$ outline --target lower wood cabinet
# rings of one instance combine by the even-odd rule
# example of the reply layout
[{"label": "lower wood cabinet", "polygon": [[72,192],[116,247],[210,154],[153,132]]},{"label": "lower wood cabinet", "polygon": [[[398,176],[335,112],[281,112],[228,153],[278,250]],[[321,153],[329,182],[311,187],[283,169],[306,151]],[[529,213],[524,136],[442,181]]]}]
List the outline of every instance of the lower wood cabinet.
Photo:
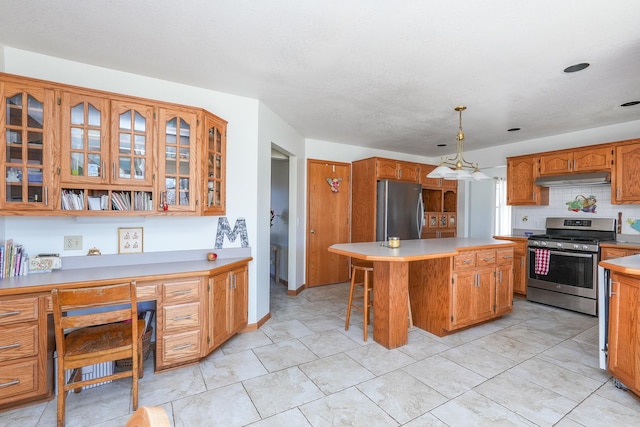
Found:
[{"label": "lower wood cabinet", "polygon": [[609,305],[608,343],[607,352],[607,366],[612,375],[620,381],[634,393],[640,396],[640,322],[639,318],[640,310],[640,281],[638,277],[612,272],[611,277],[611,295]]},{"label": "lower wood cabinet", "polygon": [[464,251],[453,257],[411,262],[409,273],[409,291],[414,325],[440,336],[499,317],[512,311],[513,277],[513,247],[493,249],[484,249]]},{"label": "lower wood cabinet", "polygon": [[186,279],[170,281],[163,281],[157,312],[156,368],[161,369],[198,360],[202,353],[202,339],[205,302],[201,299],[204,294],[204,277]]},{"label": "lower wood cabinet", "polygon": [[0,299],[0,410],[22,404],[46,400],[52,397],[53,391],[53,376],[46,374],[53,370],[53,337],[47,334],[48,326],[48,319],[46,313],[46,297],[30,296],[21,298]]},{"label": "lower wood cabinet", "polygon": [[218,272],[208,278],[208,324],[207,347],[209,352],[218,347],[236,333],[247,325],[248,307],[248,270],[246,265],[222,272]]},{"label": "lower wood cabinet", "polygon": [[526,296],[527,286],[527,243],[528,239],[524,237],[494,236],[495,239],[504,240],[508,240],[517,244],[513,249],[513,293],[522,296]]}]

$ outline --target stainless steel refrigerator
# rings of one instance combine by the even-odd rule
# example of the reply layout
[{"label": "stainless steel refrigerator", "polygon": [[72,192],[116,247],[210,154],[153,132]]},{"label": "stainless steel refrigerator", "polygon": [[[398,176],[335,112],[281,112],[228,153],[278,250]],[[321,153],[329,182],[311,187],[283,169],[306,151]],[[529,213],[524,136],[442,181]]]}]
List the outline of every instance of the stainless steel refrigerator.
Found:
[{"label": "stainless steel refrigerator", "polygon": [[420,239],[422,228],[424,221],[424,206],[422,196],[422,184],[383,180],[378,182],[377,187],[376,237],[376,241],[385,241],[390,237],[398,237],[402,240],[413,239]]}]

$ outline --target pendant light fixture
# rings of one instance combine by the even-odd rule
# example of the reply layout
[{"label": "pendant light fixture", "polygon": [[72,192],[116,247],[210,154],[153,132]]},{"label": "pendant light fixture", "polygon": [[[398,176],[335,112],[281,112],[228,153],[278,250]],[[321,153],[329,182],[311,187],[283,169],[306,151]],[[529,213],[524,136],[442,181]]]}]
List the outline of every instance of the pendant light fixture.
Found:
[{"label": "pendant light fixture", "polygon": [[457,143],[456,156],[452,158],[441,158],[439,166],[426,176],[429,178],[442,178],[448,180],[487,180],[491,178],[481,172],[477,163],[468,162],[463,158],[465,136],[462,127],[462,111],[466,110],[467,106],[458,106],[453,109],[459,113],[459,130],[456,137]]}]

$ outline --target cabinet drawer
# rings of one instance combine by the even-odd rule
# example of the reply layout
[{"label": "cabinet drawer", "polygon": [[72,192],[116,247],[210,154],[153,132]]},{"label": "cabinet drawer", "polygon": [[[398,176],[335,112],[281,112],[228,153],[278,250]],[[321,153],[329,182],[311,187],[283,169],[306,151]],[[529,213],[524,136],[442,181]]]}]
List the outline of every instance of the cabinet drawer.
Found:
[{"label": "cabinet drawer", "polygon": [[38,318],[38,297],[29,297],[27,298],[22,298],[0,301],[0,325],[26,321],[35,320]]},{"label": "cabinet drawer", "polygon": [[496,266],[496,250],[479,250],[477,253],[477,257],[476,264],[478,267],[491,266]]},{"label": "cabinet drawer", "polygon": [[201,334],[199,330],[175,334],[167,335],[163,337],[163,349],[162,360],[166,363],[175,363],[177,362],[194,360],[200,356],[201,348],[200,349],[201,338]]},{"label": "cabinet drawer", "polygon": [[11,398],[16,397],[22,394],[32,392],[37,389],[37,368],[38,362],[36,358],[15,363],[0,364],[0,399]]},{"label": "cabinet drawer", "polygon": [[506,249],[502,249],[496,250],[496,259],[497,265],[505,265],[512,264],[514,259],[514,252],[513,248],[510,248]]},{"label": "cabinet drawer", "polygon": [[165,303],[176,303],[199,300],[200,296],[200,279],[194,279],[196,280],[183,281],[163,284],[163,298]]},{"label": "cabinet drawer", "polygon": [[456,270],[471,268],[475,267],[476,263],[476,259],[475,252],[462,252],[458,255],[454,257],[454,265]]},{"label": "cabinet drawer", "polygon": [[139,284],[141,285],[136,285],[136,296],[138,301],[147,301],[156,300],[158,296],[158,288],[157,284],[153,284],[149,285]]},{"label": "cabinet drawer", "polygon": [[0,361],[4,361],[9,360],[36,355],[38,351],[38,324],[28,324],[26,325],[17,325],[0,327]]},{"label": "cabinet drawer", "polygon": [[199,314],[200,302],[194,302],[192,303],[188,303],[172,306],[164,307],[163,312],[163,324],[165,332],[189,328],[197,328],[200,324],[200,318]]}]

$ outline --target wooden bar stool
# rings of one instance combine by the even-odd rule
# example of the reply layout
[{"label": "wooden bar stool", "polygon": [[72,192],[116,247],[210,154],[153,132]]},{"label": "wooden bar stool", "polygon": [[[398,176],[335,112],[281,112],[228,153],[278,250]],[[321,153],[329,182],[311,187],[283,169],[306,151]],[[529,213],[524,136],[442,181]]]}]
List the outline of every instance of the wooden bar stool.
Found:
[{"label": "wooden bar stool", "polygon": [[[351,269],[351,277],[349,297],[345,325],[345,330],[349,329],[351,311],[352,307],[363,312],[364,317],[363,328],[363,339],[367,342],[368,330],[368,325],[370,322],[370,308],[372,304],[373,278],[373,263],[362,262],[357,264],[352,262]],[[358,272],[361,272],[363,277],[361,282],[357,281]],[[354,302],[354,295],[356,301],[362,298],[362,307]]]}]

